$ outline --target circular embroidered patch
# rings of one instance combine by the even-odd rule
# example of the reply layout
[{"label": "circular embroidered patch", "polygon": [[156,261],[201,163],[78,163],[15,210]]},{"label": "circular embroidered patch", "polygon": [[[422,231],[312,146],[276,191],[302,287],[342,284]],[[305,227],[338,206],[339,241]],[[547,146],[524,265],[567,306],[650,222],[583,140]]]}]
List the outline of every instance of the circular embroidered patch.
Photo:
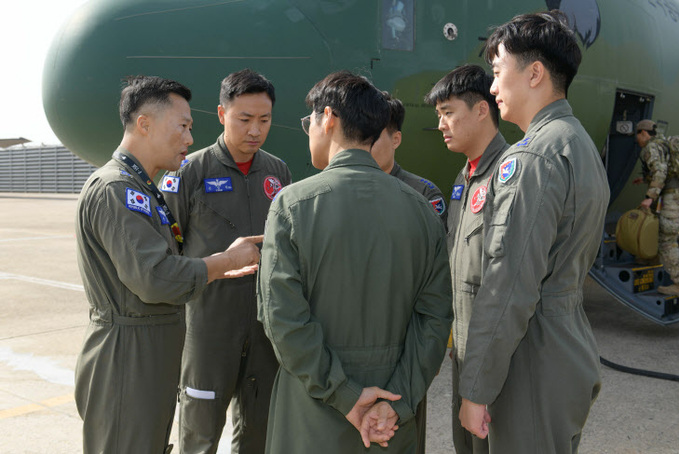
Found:
[{"label": "circular embroidered patch", "polygon": [[282,189],[282,185],[276,177],[272,176],[265,177],[263,185],[264,191],[268,198],[272,200],[278,192]]},{"label": "circular embroidered patch", "polygon": [[483,207],[485,203],[487,190],[486,186],[481,186],[476,189],[471,199],[470,206],[472,213],[478,213]]}]

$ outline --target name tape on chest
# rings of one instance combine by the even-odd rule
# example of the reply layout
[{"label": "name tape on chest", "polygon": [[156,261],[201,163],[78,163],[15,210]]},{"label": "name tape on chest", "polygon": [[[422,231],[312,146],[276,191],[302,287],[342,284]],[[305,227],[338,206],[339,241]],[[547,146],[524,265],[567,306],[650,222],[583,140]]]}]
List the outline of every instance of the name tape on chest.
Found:
[{"label": "name tape on chest", "polygon": [[274,176],[268,176],[264,178],[263,187],[266,196],[271,200],[273,200],[283,187],[279,179]]},{"label": "name tape on chest", "polygon": [[151,208],[150,197],[140,192],[134,190],[130,188],[126,188],[126,207],[130,210],[139,212],[147,215],[152,216]]},{"label": "name tape on chest", "polygon": [[180,177],[167,175],[163,179],[160,189],[162,191],[172,193],[177,193],[179,188],[180,181]]},{"label": "name tape on chest", "polygon": [[445,204],[443,198],[444,197],[438,197],[433,199],[429,200],[429,202],[437,214],[440,215],[445,211]]},{"label": "name tape on chest", "polygon": [[498,181],[501,183],[505,183],[511,179],[515,175],[517,168],[517,158],[511,158],[506,160],[500,165],[498,173]]},{"label": "name tape on chest", "polygon": [[206,193],[229,192],[233,190],[232,182],[230,177],[225,177],[221,178],[214,178],[204,179],[205,194]]},{"label": "name tape on chest", "polygon": [[452,191],[451,196],[451,200],[461,200],[464,188],[464,185],[454,185]]}]

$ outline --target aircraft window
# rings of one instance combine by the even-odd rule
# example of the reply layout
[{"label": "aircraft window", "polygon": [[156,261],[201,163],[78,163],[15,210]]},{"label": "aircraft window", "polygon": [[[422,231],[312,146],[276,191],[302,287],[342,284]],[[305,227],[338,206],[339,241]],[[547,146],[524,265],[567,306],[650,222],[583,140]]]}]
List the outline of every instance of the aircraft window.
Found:
[{"label": "aircraft window", "polygon": [[382,3],[381,21],[382,25],[382,47],[388,49],[412,51],[414,48],[414,0],[384,0]]}]

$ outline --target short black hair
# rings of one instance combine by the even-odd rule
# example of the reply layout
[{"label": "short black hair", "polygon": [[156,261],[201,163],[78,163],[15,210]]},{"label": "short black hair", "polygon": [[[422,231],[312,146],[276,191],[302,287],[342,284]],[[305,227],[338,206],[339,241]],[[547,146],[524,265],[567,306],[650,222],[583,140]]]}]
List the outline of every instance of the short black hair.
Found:
[{"label": "short black hair", "polygon": [[305,100],[308,107],[319,116],[328,105],[340,119],[342,124],[342,131],[347,139],[358,143],[372,145],[380,137],[382,130],[386,127],[390,117],[389,105],[384,96],[368,79],[363,76],[356,75],[348,71],[339,71],[328,75],[322,80],[316,83],[307,95]]},{"label": "short black hair", "polygon": [[139,111],[141,107],[149,103],[165,105],[170,104],[170,93],[178,94],[188,102],[191,100],[191,92],[187,87],[176,81],[155,76],[150,76],[138,75],[136,76],[128,76],[125,80],[127,85],[122,89],[119,107],[120,118],[124,128],[133,122],[133,115]]},{"label": "short black hair", "polygon": [[481,101],[486,101],[489,106],[489,110],[494,124],[497,127],[499,123],[499,110],[494,96],[489,92],[494,79],[479,66],[471,64],[467,64],[457,67],[437,82],[424,99],[426,103],[434,106],[449,99],[453,96],[465,102],[470,110],[476,104]]},{"label": "short black hair", "polygon": [[485,59],[490,64],[497,55],[499,45],[503,44],[507,52],[516,57],[522,68],[535,61],[540,61],[548,70],[555,89],[567,96],[568,89],[576,74],[582,59],[582,54],[573,31],[568,26],[568,20],[565,14],[557,10],[547,12],[521,15],[515,17],[510,21],[496,28],[486,42]]},{"label": "short black hair", "polygon": [[386,127],[388,131],[392,134],[398,131],[401,131],[405,116],[405,109],[402,102],[397,98],[393,97],[389,92],[383,90],[383,94],[389,105],[390,111],[390,118],[388,123]]},{"label": "short black hair", "polygon": [[220,92],[220,104],[226,108],[228,104],[236,98],[244,94],[266,93],[270,99],[273,107],[275,103],[275,90],[273,84],[262,75],[250,69],[244,69],[230,74],[222,80]]}]

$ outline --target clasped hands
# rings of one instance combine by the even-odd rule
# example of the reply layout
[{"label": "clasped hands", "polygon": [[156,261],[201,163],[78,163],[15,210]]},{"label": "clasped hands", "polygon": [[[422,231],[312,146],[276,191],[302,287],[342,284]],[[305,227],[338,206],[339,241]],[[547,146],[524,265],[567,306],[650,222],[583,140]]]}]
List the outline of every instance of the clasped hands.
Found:
[{"label": "clasped hands", "polygon": [[[396,423],[399,417],[388,401],[394,401],[399,400],[401,396],[382,389],[377,387],[371,387],[367,388],[363,388],[358,400],[352,409],[345,417],[359,432],[366,448],[369,448],[372,441],[383,447],[388,447],[388,442],[394,435],[398,427]],[[377,399],[386,399],[378,402]]]}]

